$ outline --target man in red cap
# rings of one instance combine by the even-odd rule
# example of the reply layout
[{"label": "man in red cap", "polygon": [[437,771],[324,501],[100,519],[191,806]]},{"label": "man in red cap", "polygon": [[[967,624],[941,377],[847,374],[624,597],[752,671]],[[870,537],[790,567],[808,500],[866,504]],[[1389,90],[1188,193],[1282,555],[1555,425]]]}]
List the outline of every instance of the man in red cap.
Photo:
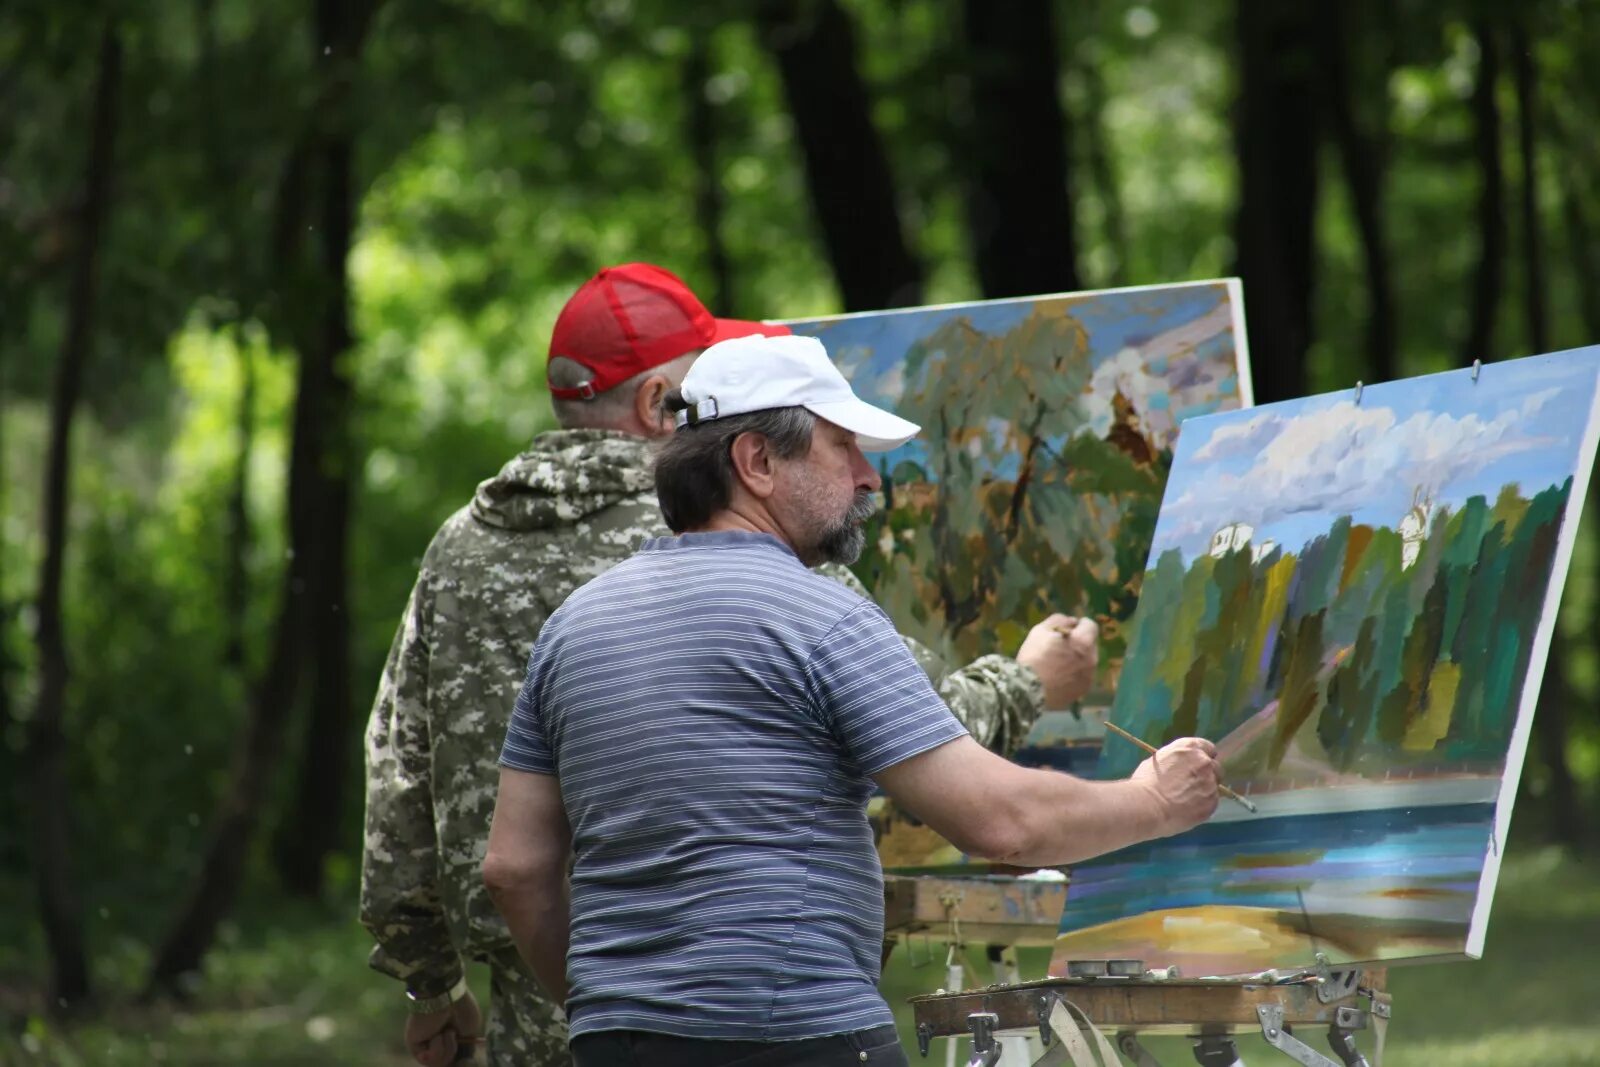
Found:
[{"label": "man in red cap", "polygon": [[[377,941],[371,966],[404,982],[410,1010],[404,1031],[408,1049],[421,1064],[450,1064],[483,1030],[479,1007],[463,981],[465,959],[488,961],[492,980],[487,1042],[491,1064],[570,1063],[564,1015],[541,992],[521,959],[479,876],[500,773],[496,762],[532,645],[546,619],[575,589],[629,556],[645,540],[665,533],[650,467],[649,442],[673,431],[662,404],[706,346],[739,336],[788,334],[787,327],[713,317],[682,281],[661,267],[635,263],[605,269],[581,287],[561,311],[552,334],[547,375],[559,428],[542,434],[445,523],[429,546],[389,657],[367,729],[367,802],[360,917]],[[1087,690],[1096,661],[1094,624],[1053,616],[1030,632],[1016,659],[989,655],[954,673],[925,647],[906,641],[946,702],[979,742],[999,747],[1017,743],[1042,706],[1064,706]],[[820,571],[865,593],[847,569],[833,565]]]}]

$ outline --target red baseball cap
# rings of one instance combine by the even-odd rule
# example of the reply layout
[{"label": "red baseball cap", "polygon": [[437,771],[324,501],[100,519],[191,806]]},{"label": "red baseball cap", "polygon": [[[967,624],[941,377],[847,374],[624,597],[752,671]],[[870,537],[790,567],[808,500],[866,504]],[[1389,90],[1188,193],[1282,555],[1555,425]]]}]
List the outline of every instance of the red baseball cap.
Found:
[{"label": "red baseball cap", "polygon": [[750,335],[778,336],[792,333],[787,326],[713,317],[684,282],[668,270],[646,263],[629,263],[603,269],[580,288],[561,310],[552,333],[548,358],[570,358],[590,371],[590,380],[576,388],[549,388],[554,398],[587,400],[642,372],[719,341]]}]

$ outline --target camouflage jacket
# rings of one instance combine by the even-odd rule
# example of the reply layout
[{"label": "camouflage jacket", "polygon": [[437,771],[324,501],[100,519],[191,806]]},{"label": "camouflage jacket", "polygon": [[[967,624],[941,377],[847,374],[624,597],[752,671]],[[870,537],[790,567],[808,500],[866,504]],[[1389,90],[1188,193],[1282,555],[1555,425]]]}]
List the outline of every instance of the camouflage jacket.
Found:
[{"label": "camouflage jacket", "polygon": [[[658,512],[645,440],[601,430],[547,432],[478,489],[473,501],[446,521],[429,547],[389,655],[366,732],[366,814],[360,904],[361,920],[377,940],[371,965],[426,995],[447,989],[462,972],[462,955],[481,959],[511,945],[508,932],[482,885],[480,871],[498,783],[498,756],[530,648],[545,620],[574,589],[630,555],[645,538],[668,534]],[[1019,742],[1042,705],[1042,687],[1034,672],[1005,657],[987,656],[953,674],[929,649],[907,642],[952,709],[980,742],[1005,751]],[[828,573],[868,595],[848,569],[830,567]]]}]

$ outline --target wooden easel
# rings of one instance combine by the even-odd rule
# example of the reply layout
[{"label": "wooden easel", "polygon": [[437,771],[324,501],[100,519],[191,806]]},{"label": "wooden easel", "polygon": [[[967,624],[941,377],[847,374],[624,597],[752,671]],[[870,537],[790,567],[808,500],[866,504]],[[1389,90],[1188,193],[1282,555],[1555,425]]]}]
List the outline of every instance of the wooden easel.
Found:
[{"label": "wooden easel", "polygon": [[[1015,949],[1021,946],[1052,946],[1066,899],[1066,882],[1001,876],[885,875],[885,946],[903,942],[913,958],[918,940],[947,942],[951,949],[945,962],[943,986],[954,989],[962,987],[960,959],[967,943],[983,944],[998,954],[990,956],[999,982],[1019,983]],[[1007,1063],[1026,1063],[1032,1057],[1016,1042],[1019,1047],[1008,1053]],[[955,1047],[950,1044],[946,1062],[954,1064]]]},{"label": "wooden easel", "polygon": [[[925,1056],[932,1038],[972,1036],[974,1049],[968,1067],[991,1067],[999,1058],[998,1034],[1034,1030],[1048,1047],[1033,1067],[1116,1065],[1118,1052],[1138,1067],[1158,1067],[1157,1061],[1139,1041],[1140,1034],[1182,1034],[1194,1041],[1194,1056],[1203,1067],[1242,1067],[1234,1035],[1259,1032],[1271,1047],[1306,1067],[1379,1067],[1391,1008],[1384,969],[1330,972],[1324,963],[1317,970],[1273,979],[1147,979],[1083,978],[1054,979],[912,998],[919,1049]],[[1325,1028],[1335,1060],[1303,1041],[1295,1029]],[[1365,1029],[1373,1033],[1373,1055],[1370,1061],[1356,1048],[1355,1034]]]}]

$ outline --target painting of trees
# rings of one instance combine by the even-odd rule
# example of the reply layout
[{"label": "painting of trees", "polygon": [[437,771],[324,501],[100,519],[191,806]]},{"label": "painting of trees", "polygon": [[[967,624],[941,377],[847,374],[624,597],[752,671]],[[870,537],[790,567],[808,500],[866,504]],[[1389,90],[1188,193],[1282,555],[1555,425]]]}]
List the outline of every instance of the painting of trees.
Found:
[{"label": "painting of trees", "polygon": [[860,565],[863,578],[904,629],[961,662],[989,652],[1013,651],[1028,627],[1054,611],[1096,617],[1105,631],[1105,658],[1115,666],[1122,649],[1121,627],[1135,604],[1177,425],[1173,412],[1195,413],[1238,407],[1241,397],[1233,291],[1228,283],[1203,283],[845,317],[794,324],[826,341],[862,395],[883,403],[924,427],[919,440],[882,460],[886,502]]}]

